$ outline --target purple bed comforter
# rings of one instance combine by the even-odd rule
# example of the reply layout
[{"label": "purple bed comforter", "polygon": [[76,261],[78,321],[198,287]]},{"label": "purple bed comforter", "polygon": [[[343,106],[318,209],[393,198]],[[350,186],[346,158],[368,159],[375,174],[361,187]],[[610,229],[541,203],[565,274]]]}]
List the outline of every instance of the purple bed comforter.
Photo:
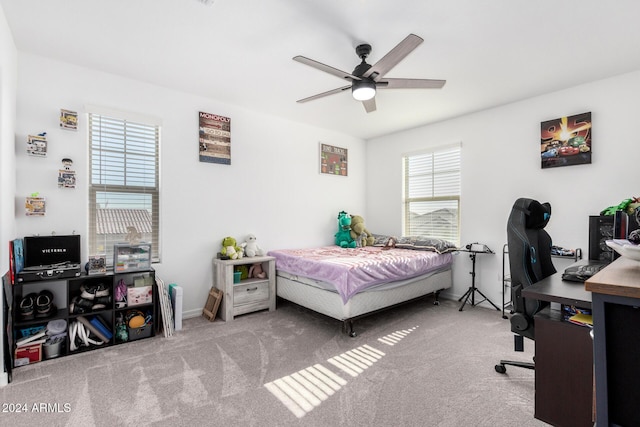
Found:
[{"label": "purple bed comforter", "polygon": [[276,269],[291,274],[322,281],[333,284],[345,304],[355,293],[374,285],[412,278],[449,266],[453,262],[451,253],[439,254],[435,252],[403,249],[397,249],[383,250],[379,247],[349,248],[343,248],[336,246],[328,246],[319,248],[303,249],[271,250],[268,255],[276,257]]}]

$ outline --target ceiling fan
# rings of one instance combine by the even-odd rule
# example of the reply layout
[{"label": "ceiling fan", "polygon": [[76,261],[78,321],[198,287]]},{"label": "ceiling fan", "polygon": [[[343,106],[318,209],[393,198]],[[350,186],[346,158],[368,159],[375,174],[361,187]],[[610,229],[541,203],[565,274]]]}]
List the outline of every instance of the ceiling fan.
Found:
[{"label": "ceiling fan", "polygon": [[361,44],[356,47],[356,54],[361,58],[362,62],[356,66],[352,73],[348,73],[300,55],[294,57],[293,60],[310,66],[351,82],[350,85],[345,86],[298,100],[298,104],[345,91],[351,88],[353,97],[357,100],[362,102],[367,113],[376,111],[375,95],[377,89],[438,89],[444,86],[447,80],[420,79],[384,78],[385,74],[388,72],[417,47],[424,40],[415,34],[410,34],[377,62],[373,66],[365,62],[371,51],[371,44]]}]

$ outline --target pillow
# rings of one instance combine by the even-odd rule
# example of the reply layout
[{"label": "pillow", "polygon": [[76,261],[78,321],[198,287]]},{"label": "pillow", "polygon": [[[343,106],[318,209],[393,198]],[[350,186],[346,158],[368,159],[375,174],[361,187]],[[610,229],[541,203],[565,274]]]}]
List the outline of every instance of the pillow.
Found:
[{"label": "pillow", "polygon": [[381,247],[383,247],[387,245],[391,239],[397,240],[394,236],[382,235],[371,233],[374,238],[374,242],[372,246]]},{"label": "pillow", "polygon": [[446,240],[442,239],[431,238],[426,236],[404,236],[397,239],[395,247],[404,249],[408,249],[429,251],[433,251],[441,254],[449,252],[457,251],[458,249],[455,244]]}]

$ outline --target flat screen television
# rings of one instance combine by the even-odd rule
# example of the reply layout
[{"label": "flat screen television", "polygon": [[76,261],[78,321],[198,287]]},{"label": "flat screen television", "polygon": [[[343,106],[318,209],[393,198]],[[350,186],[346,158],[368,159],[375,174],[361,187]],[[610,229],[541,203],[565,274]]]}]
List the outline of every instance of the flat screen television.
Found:
[{"label": "flat screen television", "polygon": [[73,264],[80,264],[81,257],[80,250],[80,235],[58,235],[54,236],[31,236],[23,238],[24,246],[24,268],[47,266],[66,263]]}]

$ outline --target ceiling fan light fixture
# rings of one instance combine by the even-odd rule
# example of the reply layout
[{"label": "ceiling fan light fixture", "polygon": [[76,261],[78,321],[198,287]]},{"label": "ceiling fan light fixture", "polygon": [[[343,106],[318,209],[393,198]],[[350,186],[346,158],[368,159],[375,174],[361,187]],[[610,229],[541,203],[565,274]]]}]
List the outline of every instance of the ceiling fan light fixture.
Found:
[{"label": "ceiling fan light fixture", "polygon": [[352,87],[352,94],[353,98],[359,101],[364,101],[372,99],[376,95],[375,82],[368,80],[360,80],[358,81],[354,81]]}]

